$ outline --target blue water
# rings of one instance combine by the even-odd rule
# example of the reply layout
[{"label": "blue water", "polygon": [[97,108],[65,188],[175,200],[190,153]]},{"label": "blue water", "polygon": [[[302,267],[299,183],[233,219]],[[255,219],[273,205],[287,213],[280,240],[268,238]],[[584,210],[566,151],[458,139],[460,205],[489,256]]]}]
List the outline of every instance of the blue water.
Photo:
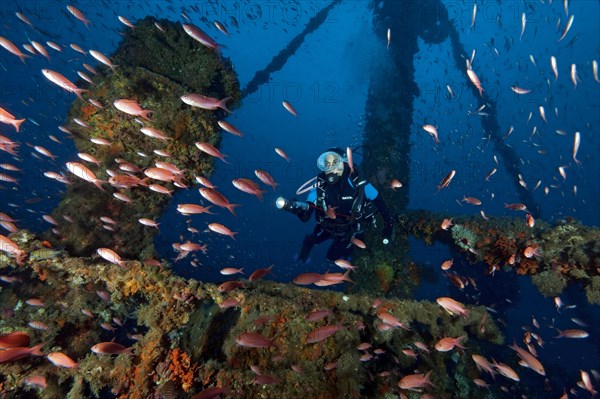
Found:
[{"label": "blue water", "polygon": [[[333,9],[328,18],[269,81],[244,100],[227,120],[245,133],[244,139],[224,133],[221,151],[228,155],[229,166],[216,159],[215,175],[210,179],[231,202],[240,204],[237,218],[220,208],[216,214],[184,218],[175,211],[176,203],[200,203],[197,189],[179,190],[160,221],[161,231],[154,240],[162,258],[174,259],[171,243],[187,239],[208,243],[209,251],[196,269],[186,259],[173,266],[179,274],[215,283],[225,280],[218,272],[222,267],[244,267],[247,273],[274,264],[272,279],[287,282],[304,270],[323,272],[332,267],[325,259],[326,244],[314,249],[308,266],[293,262],[303,238],[315,226],[312,220],[305,224],[273,206],[278,195],[292,198],[297,187],[316,174],[316,157],[329,147],[361,145],[370,75],[391,62],[385,39],[373,33],[371,9],[365,1],[347,1]],[[600,134],[600,85],[593,80],[591,62],[600,59],[600,7],[598,1],[573,1],[568,12],[576,18],[564,41],[557,43],[567,20],[562,2],[512,1],[479,3],[475,28],[470,28],[473,2],[444,2],[466,51],[476,50],[473,65],[488,96],[496,102],[499,126],[503,135],[513,126],[514,130],[504,143],[517,153],[522,178],[530,191],[541,180],[532,197],[540,207],[540,218],[552,222],[572,215],[587,225],[599,226]],[[422,94],[416,98],[411,132],[409,208],[476,216],[482,208],[488,217],[515,215],[503,203],[519,202],[513,176],[509,176],[487,133],[481,127],[482,115],[473,114],[484,102],[474,95],[463,69],[456,69],[448,41],[433,45],[420,41],[420,51],[414,61],[416,82]],[[118,45],[123,27],[116,15],[123,15],[134,22],[148,14],[181,22],[181,6],[195,23],[226,46],[222,53],[232,61],[242,87],[284,47],[327,2],[200,2],[90,2],[4,1],[0,34],[19,46],[28,39],[78,45],[111,55]],[[29,118],[18,135],[10,125],[0,125],[0,134],[21,142],[18,161],[0,151],[0,163],[12,163],[22,168],[19,187],[1,183],[2,210],[19,220],[19,226],[39,233],[49,227],[40,217],[53,211],[65,187],[43,176],[43,172],[64,170],[64,162],[76,160],[76,148],[56,127],[65,122],[66,111],[75,97],[50,84],[40,73],[41,68],[56,69],[75,82],[81,62],[97,63],[66,47],[61,54],[50,50],[51,63],[38,56],[22,64],[19,59],[0,48],[0,105],[18,117]],[[439,272],[439,263],[453,256],[459,273],[471,267],[443,246],[426,247],[417,241],[411,242],[411,256],[421,264],[430,265],[432,279],[423,282],[417,293],[418,300],[448,295],[464,302],[494,307],[506,325],[507,342],[521,341],[523,325],[531,326],[532,315],[539,321],[546,346],[538,352],[551,381],[554,397],[574,385],[580,369],[600,368],[599,307],[585,304],[580,287],[572,287],[561,296],[566,303],[578,306],[558,315],[551,300],[541,297],[528,278],[500,272],[493,277],[476,274],[479,290],[458,291]],[[232,178],[254,178],[254,169],[266,169],[279,184],[276,193],[268,186],[263,203],[231,186]],[[559,328],[577,328],[568,318],[577,317],[589,323],[587,340],[556,340],[549,323]],[[209,233],[191,234],[186,227],[193,226],[202,232],[211,221],[221,223],[238,232],[236,240]],[[74,3],[95,24],[89,30],[67,13],[65,5]],[[575,131],[581,132],[580,166],[575,165],[571,155]],[[232,35],[224,37],[211,25],[202,23],[201,17],[226,23]],[[458,172],[450,186],[434,196],[438,183],[452,168]],[[521,368],[520,373],[540,393],[544,379]],[[27,144],[43,146],[58,156],[56,163],[35,153]],[[440,142],[437,146],[422,128],[424,124],[437,125]],[[483,203],[480,208],[459,202],[464,195],[478,197]],[[29,28],[14,16],[19,10],[29,17],[38,30]],[[580,83],[575,90],[569,74],[571,64],[576,64]],[[550,64],[552,54],[558,59],[559,78],[555,83]],[[281,106],[283,100],[292,103],[300,115],[296,119]],[[517,96],[509,88],[515,85],[533,90],[529,95]],[[274,146],[284,149],[292,160],[288,163],[275,154]],[[527,12],[527,25],[521,41],[521,12]],[[542,121],[537,107],[544,105],[548,123]],[[487,182],[483,179],[493,167],[499,171]],[[232,15],[240,22],[237,29],[227,23]],[[62,146],[48,139],[50,133],[63,140]],[[566,166],[566,181],[559,175],[558,166]],[[445,85],[451,85],[455,96],[449,99]],[[391,47],[402,32],[392,31]],[[201,8],[199,13],[189,9],[192,4]]]}]

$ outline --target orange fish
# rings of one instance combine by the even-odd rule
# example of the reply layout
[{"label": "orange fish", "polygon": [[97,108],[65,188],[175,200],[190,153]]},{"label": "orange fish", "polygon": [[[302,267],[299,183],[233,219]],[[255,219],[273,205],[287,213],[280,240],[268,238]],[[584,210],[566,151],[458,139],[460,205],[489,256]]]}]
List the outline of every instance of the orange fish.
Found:
[{"label": "orange fish", "polygon": [[436,144],[439,144],[438,134],[437,129],[435,126],[428,124],[427,124],[423,126],[423,129],[429,133],[433,138],[434,139]]},{"label": "orange fish", "polygon": [[397,188],[401,188],[403,186],[401,182],[397,179],[392,179],[390,183],[390,188],[396,191]]},{"label": "orange fish", "polygon": [[556,328],[555,328],[559,334],[559,335],[554,338],[571,338],[578,339],[587,338],[589,335],[586,331],[577,329],[572,329],[560,330]]},{"label": "orange fish", "polygon": [[568,20],[564,30],[561,36],[557,42],[557,43],[561,41],[566,36],[570,29],[572,25],[574,19],[574,15],[571,15]]},{"label": "orange fish", "polygon": [[239,335],[235,338],[236,343],[241,346],[245,347],[258,348],[266,348],[270,347],[273,343],[271,339],[269,339],[261,334],[257,333],[250,332],[246,332]]},{"label": "orange fish", "polygon": [[533,216],[531,214],[527,213],[526,216],[526,224],[531,228],[533,228],[535,224],[535,220]]},{"label": "orange fish", "polygon": [[435,347],[437,351],[442,352],[446,352],[451,350],[455,347],[462,348],[460,349],[464,349],[466,348],[461,345],[461,341],[467,337],[465,336],[461,336],[457,338],[445,337],[441,339],[436,343]]},{"label": "orange fish", "polygon": [[519,203],[512,203],[510,204],[506,203],[505,202],[504,207],[513,210],[524,211],[527,209],[526,205]]},{"label": "orange fish", "polygon": [[119,15],[118,18],[119,21],[130,28],[135,30],[135,28],[134,24],[130,22],[127,18],[124,17]]},{"label": "orange fish", "polygon": [[487,372],[492,376],[494,376],[495,372],[492,364],[488,362],[488,360],[484,357],[480,355],[474,354],[472,356],[473,361],[477,364],[476,365],[478,370],[483,370]]},{"label": "orange fish", "polygon": [[423,374],[421,373],[417,374],[407,375],[401,378],[398,383],[398,387],[402,389],[417,391],[426,386],[435,386],[430,380],[431,371],[427,372],[429,373]]},{"label": "orange fish", "polygon": [[192,24],[183,24],[184,31],[192,38],[200,43],[204,46],[208,48],[216,50],[218,52],[221,46],[213,39],[207,34],[198,27]]},{"label": "orange fish", "polygon": [[244,274],[243,272],[243,268],[225,268],[220,270],[220,273],[224,275],[229,275],[238,274],[236,273]]},{"label": "orange fish", "polygon": [[50,57],[48,52],[41,43],[35,41],[31,41],[31,43],[35,49],[36,50],[45,57],[46,57],[48,61],[50,61]]},{"label": "orange fish", "polygon": [[337,332],[345,328],[347,328],[342,325],[327,325],[317,328],[309,333],[306,339],[306,343],[315,343],[320,342],[331,336]]},{"label": "orange fish", "polygon": [[[584,370],[580,370],[581,374],[581,382],[583,383],[583,387],[590,393],[591,397],[594,397],[597,393],[597,392],[592,385],[591,380],[588,373]],[[598,380],[597,376],[598,377],[597,373],[593,370],[592,369],[592,373],[596,373],[594,375]]]},{"label": "orange fish", "polygon": [[217,223],[211,223],[207,225],[210,230],[219,234],[226,235],[230,237],[235,240],[235,234],[239,233],[237,232],[233,232],[228,228],[221,224]]},{"label": "orange fish", "polygon": [[319,281],[323,279],[323,275],[316,273],[303,273],[293,278],[293,282],[298,285],[309,285]]},{"label": "orange fish", "polygon": [[0,46],[1,46],[8,51],[13,54],[19,57],[24,64],[25,62],[25,58],[32,58],[28,55],[24,54],[9,40],[1,36],[0,37]]},{"label": "orange fish", "polygon": [[329,309],[324,309],[322,310],[318,310],[312,311],[308,316],[307,314],[306,320],[311,321],[318,321],[333,315],[333,311]]},{"label": "orange fish", "polygon": [[20,20],[28,25],[33,28],[34,27],[30,20],[25,15],[20,12],[15,12],[16,15]]},{"label": "orange fish", "polygon": [[480,81],[478,77],[472,69],[467,69],[467,74],[469,78],[473,84],[479,91],[481,97],[483,97],[483,92],[484,90],[481,85]]},{"label": "orange fish", "polygon": [[520,358],[522,359],[526,366],[541,375],[545,375],[545,371],[543,366],[536,357],[527,351],[521,348],[520,348],[516,343],[509,347],[515,351],[516,351]]},{"label": "orange fish", "polygon": [[45,356],[40,350],[46,343],[46,342],[40,344],[33,347],[16,347],[5,349],[0,351],[0,364],[8,362],[22,358],[30,355],[37,356]]},{"label": "orange fish", "polygon": [[409,330],[404,323],[401,322],[395,317],[389,313],[385,311],[382,310],[378,312],[378,317],[386,324],[391,326],[395,328],[398,327],[402,328],[406,330]]},{"label": "orange fish", "polygon": [[205,142],[196,142],[195,144],[197,148],[209,155],[221,159],[223,162],[228,163],[224,158],[228,155],[223,154],[216,148],[210,144]]},{"label": "orange fish", "polygon": [[126,347],[120,344],[112,342],[101,342],[91,347],[91,351],[97,354],[118,354],[125,353],[129,355],[133,355],[133,347]]},{"label": "orange fish", "polygon": [[520,95],[527,94],[531,92],[531,90],[518,87],[519,86],[512,86],[511,88],[513,92]]},{"label": "orange fish", "polygon": [[440,297],[436,299],[437,303],[443,308],[451,315],[461,315],[468,319],[469,314],[469,310],[465,308],[463,304],[451,298],[447,297]]},{"label": "orange fish", "polygon": [[133,116],[139,116],[147,120],[150,120],[149,117],[153,112],[152,110],[143,110],[137,102],[133,100],[127,99],[118,99],[113,102],[113,104],[118,110]]},{"label": "orange fish", "polygon": [[214,23],[215,27],[224,34],[227,35],[229,35],[229,33],[223,24],[218,21],[214,21]]},{"label": "orange fish", "polygon": [[453,227],[452,218],[449,219],[444,219],[440,227],[444,230],[448,230],[452,225]]},{"label": "orange fish", "polygon": [[229,298],[224,300],[218,304],[221,309],[225,309],[235,307],[239,305],[240,303],[241,302],[237,299],[233,298]]},{"label": "orange fish", "polygon": [[527,247],[526,247],[524,251],[524,256],[527,258],[531,258],[535,256],[540,257],[541,257],[541,255],[538,250],[538,246],[535,244],[532,245]]},{"label": "orange fish", "polygon": [[181,250],[190,252],[193,251],[201,251],[205,253],[206,253],[207,249],[207,245],[206,244],[202,245],[197,243],[187,242],[185,243],[180,245],[179,247]]},{"label": "orange fish", "polygon": [[156,228],[157,229],[159,229],[159,223],[156,222],[156,221],[146,218],[139,218],[138,221],[140,223],[143,225]]},{"label": "orange fish", "polygon": [[231,111],[227,108],[226,103],[233,97],[227,97],[221,100],[214,98],[208,97],[198,94],[189,93],[180,97],[183,102],[193,107],[195,107],[210,110],[215,110],[218,108],[220,108],[231,114]]},{"label": "orange fish", "polygon": [[14,126],[17,132],[21,131],[20,130],[20,125],[27,119],[17,119],[10,113],[4,109],[0,107],[0,121],[1,123],[10,124]]},{"label": "orange fish", "polygon": [[249,194],[255,195],[262,202],[262,197],[265,192],[264,190],[261,190],[258,184],[251,180],[242,178],[232,180],[232,184],[239,190]]},{"label": "orange fish", "polygon": [[337,217],[335,210],[338,207],[332,207],[328,205],[327,206],[327,210],[325,211],[326,217],[332,219],[336,219]]},{"label": "orange fish", "polygon": [[41,375],[30,375],[29,377],[25,378],[24,382],[28,385],[33,385],[38,386],[44,389],[47,387],[47,382],[45,377]]},{"label": "orange fish", "polygon": [[144,127],[139,130],[143,133],[143,134],[149,137],[158,139],[164,141],[172,140],[172,138],[165,135],[164,133],[157,129],[149,127]]},{"label": "orange fish", "polygon": [[351,240],[352,244],[353,244],[358,247],[362,249],[364,249],[366,248],[366,244],[361,240],[355,237],[354,236]]},{"label": "orange fish", "polygon": [[149,168],[144,171],[144,175],[152,179],[159,180],[165,182],[180,182],[182,178],[180,175],[176,175],[169,170],[161,168]]},{"label": "orange fish", "polygon": [[194,204],[178,204],[177,209],[177,211],[187,216],[187,215],[204,213],[213,214],[213,213],[209,211],[212,206],[208,206],[206,207]]},{"label": "orange fish", "polygon": [[262,278],[271,272],[274,265],[270,265],[269,267],[265,268],[261,268],[254,271],[249,277],[249,281],[253,281]]},{"label": "orange fish", "polygon": [[469,197],[463,196],[462,202],[466,202],[470,204],[478,206],[481,205],[481,201],[478,199],[474,197]]},{"label": "orange fish", "polygon": [[443,270],[448,270],[452,267],[453,263],[453,259],[449,259],[451,260],[447,260],[442,263],[441,268]]},{"label": "orange fish", "polygon": [[218,120],[218,125],[224,130],[234,135],[241,137],[243,137],[243,133],[240,131],[234,126],[226,121],[220,120],[219,122]]},{"label": "orange fish", "polygon": [[445,177],[437,188],[438,188],[438,192],[442,189],[448,187],[450,183],[455,175],[456,171],[455,170],[451,170],[451,172]]},{"label": "orange fish", "polygon": [[82,49],[79,45],[72,43],[71,42],[70,46],[73,50],[78,52],[82,54],[87,56],[87,55],[86,51]]},{"label": "orange fish", "polygon": [[238,288],[243,287],[244,287],[244,283],[240,281],[226,281],[217,287],[218,292],[222,293],[229,292]]},{"label": "orange fish", "polygon": [[19,347],[27,347],[30,343],[30,339],[29,335],[23,332],[11,332],[13,333],[0,334],[0,350]]},{"label": "orange fish", "polygon": [[217,191],[213,189],[205,187],[198,189],[202,197],[203,197],[207,200],[215,205],[228,209],[234,216],[237,216],[233,210],[237,207],[241,205],[237,204],[233,204],[229,202],[227,198]]},{"label": "orange fish", "polygon": [[344,259],[336,259],[334,263],[341,268],[349,270],[355,270],[356,266],[353,265],[348,261]]},{"label": "orange fish", "polygon": [[90,29],[89,28],[88,26],[90,22],[79,9],[71,5],[68,5],[67,8],[69,12],[79,20],[85,24],[86,28]]},{"label": "orange fish", "polygon": [[2,251],[12,255],[16,258],[18,264],[20,265],[24,264],[27,255],[24,251],[20,249],[16,243],[7,237],[0,234],[0,251]]},{"label": "orange fish", "polygon": [[118,254],[112,250],[107,248],[97,248],[97,253],[104,259],[108,261],[121,267],[125,267],[124,262]]},{"label": "orange fish", "polygon": [[281,149],[277,147],[274,148],[274,149],[276,153],[287,161],[288,161],[289,163],[290,159],[286,153]]},{"label": "orange fish", "polygon": [[276,188],[279,184],[275,182],[272,176],[267,172],[263,170],[258,169],[254,171],[256,176],[265,184],[270,185],[275,192]]},{"label": "orange fish", "polygon": [[67,91],[76,94],[82,100],[81,94],[88,91],[88,90],[78,88],[75,84],[66,78],[66,77],[59,73],[48,69],[42,69],[42,72],[45,77],[53,83],[63,89]]},{"label": "orange fish", "polygon": [[49,361],[55,365],[60,367],[71,368],[77,368],[78,364],[78,363],[74,361],[68,356],[63,353],[59,352],[53,352],[49,354],[48,353],[47,357]]},{"label": "orange fish", "polygon": [[496,370],[501,374],[508,378],[518,382],[520,379],[517,373],[511,368],[505,364],[501,363],[496,363],[494,360],[493,364]]},{"label": "orange fish", "polygon": [[354,173],[353,160],[352,151],[350,147],[347,147],[346,150],[346,154],[347,162],[350,168],[350,174],[352,174]]},{"label": "orange fish", "polygon": [[197,182],[204,186],[205,187],[213,189],[215,189],[218,187],[216,186],[215,186],[206,178],[202,176],[196,176],[195,178]]},{"label": "orange fish", "polygon": [[282,104],[286,110],[292,114],[293,116],[297,117],[298,115],[297,111],[294,108],[291,104],[286,101],[282,101]]}]

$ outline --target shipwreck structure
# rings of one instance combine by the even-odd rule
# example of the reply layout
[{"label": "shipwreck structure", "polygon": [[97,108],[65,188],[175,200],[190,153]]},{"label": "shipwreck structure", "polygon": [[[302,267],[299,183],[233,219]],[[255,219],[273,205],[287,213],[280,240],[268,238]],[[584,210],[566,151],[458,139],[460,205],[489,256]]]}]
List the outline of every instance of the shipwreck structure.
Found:
[{"label": "shipwreck structure", "polygon": [[[453,217],[453,225],[446,230],[440,226],[447,216],[424,211],[406,211],[410,187],[387,200],[398,214],[392,250],[370,239],[356,262],[360,267],[345,293],[258,280],[235,279],[218,286],[175,276],[166,264],[146,259],[153,258],[152,231],[136,222],[142,210],[145,217],[159,216],[169,197],[144,190],[107,188],[103,194],[86,182],[75,182],[54,214],[57,220],[70,216],[59,228],[63,241],[47,235],[47,242],[22,229],[8,238],[19,248],[18,254],[0,252],[1,291],[0,349],[0,398],[104,398],[169,398],[230,396],[244,398],[348,398],[417,395],[404,388],[401,379],[418,371],[430,379],[424,390],[440,397],[484,397],[488,394],[472,381],[481,375],[471,357],[435,348],[442,339],[450,337],[477,353],[505,344],[497,323],[484,307],[468,306],[452,315],[434,302],[408,300],[419,281],[420,267],[406,257],[409,235],[427,242],[440,241],[490,273],[502,269],[531,276],[544,295],[555,296],[569,283],[584,286],[589,303],[600,303],[600,230],[568,220],[553,226],[538,220],[533,229],[520,219]],[[197,140],[218,145],[217,115],[183,106],[178,97],[187,92],[199,92],[237,102],[284,64],[306,35],[326,19],[328,11],[340,3],[336,0],[314,17],[307,28],[261,72],[242,93],[229,63],[192,42],[178,24],[146,18],[128,33],[112,59],[119,66],[118,74],[102,68],[89,91],[102,103],[115,98],[134,98],[143,108],[155,111],[150,123],[176,140],[165,141],[164,148],[178,168],[186,170],[186,180],[212,173],[212,160],[188,149]],[[417,53],[417,36],[431,43],[451,38],[458,69],[462,67],[460,42],[441,1],[403,1],[402,12],[429,18],[404,18],[394,2],[386,1],[373,7],[375,33],[384,38],[391,18],[403,53],[393,51],[394,71],[378,71],[370,83],[363,169],[385,187],[389,182],[377,165],[386,164],[401,180],[408,181],[410,149],[408,134],[412,121],[413,99],[418,95],[411,58]],[[104,168],[150,167],[149,159],[139,154],[150,152],[154,143],[140,133],[136,120],[113,109],[76,101],[68,115],[85,121],[88,127],[69,125],[78,150],[96,156]],[[112,265],[91,256],[96,247],[118,247],[124,261]],[[493,102],[488,99],[492,112],[484,127],[496,141],[499,137]],[[132,221],[109,230],[102,226],[99,216]],[[515,188],[529,209],[537,209],[533,199],[516,183]],[[509,148],[498,148],[508,168],[516,166]],[[73,363],[51,363],[50,353],[66,355]],[[384,114],[376,104],[383,101],[401,104]],[[115,191],[135,199],[136,206],[113,198]],[[110,147],[91,146],[90,138],[110,140]],[[110,351],[91,350],[98,343],[113,343]],[[455,284],[466,284],[465,276],[454,275]],[[19,338],[17,344],[9,336],[16,333]],[[517,358],[506,361],[516,367]]]}]

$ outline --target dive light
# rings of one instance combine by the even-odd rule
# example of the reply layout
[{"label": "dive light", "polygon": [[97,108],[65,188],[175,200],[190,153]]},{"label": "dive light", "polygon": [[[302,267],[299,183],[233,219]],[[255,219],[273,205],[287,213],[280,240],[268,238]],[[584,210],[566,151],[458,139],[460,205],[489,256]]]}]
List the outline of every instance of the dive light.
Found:
[{"label": "dive light", "polygon": [[308,210],[309,206],[306,202],[285,200],[287,199],[282,197],[278,197],[275,202],[277,209],[281,209],[295,213],[296,212],[304,211]]}]

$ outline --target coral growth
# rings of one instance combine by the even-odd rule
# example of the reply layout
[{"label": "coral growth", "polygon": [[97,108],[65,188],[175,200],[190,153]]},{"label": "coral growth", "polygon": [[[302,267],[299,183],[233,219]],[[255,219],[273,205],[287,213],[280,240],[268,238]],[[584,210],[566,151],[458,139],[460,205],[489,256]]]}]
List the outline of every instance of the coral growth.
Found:
[{"label": "coral growth", "polygon": [[169,359],[169,369],[171,376],[171,380],[180,385],[184,392],[188,392],[192,388],[195,374],[197,370],[198,366],[193,364],[189,356],[178,348],[170,350],[168,357]]},{"label": "coral growth", "polygon": [[551,270],[547,270],[533,276],[532,281],[543,295],[547,297],[553,297],[559,295],[563,290],[566,286],[567,281],[561,273],[556,271]]},{"label": "coral growth", "polygon": [[538,272],[539,268],[539,264],[537,260],[532,258],[521,258],[519,263],[518,264],[516,272],[520,275],[528,275],[526,274],[534,275]]},{"label": "coral growth", "polygon": [[478,240],[477,235],[471,230],[465,226],[459,224],[455,224],[451,227],[452,237],[456,245],[460,247],[465,250],[469,250],[470,248],[474,247]]},{"label": "coral growth", "polygon": [[[3,273],[17,273],[24,280],[17,286],[9,286],[0,291],[0,299],[4,305],[14,310],[14,316],[0,319],[2,331],[21,330],[33,311],[18,305],[21,290],[45,299],[44,323],[54,327],[46,331],[29,331],[33,345],[47,340],[44,352],[65,351],[80,364],[76,369],[62,370],[42,358],[30,357],[0,364],[0,383],[17,396],[34,398],[42,397],[25,389],[24,378],[33,373],[51,376],[47,393],[54,397],[66,397],[77,393],[99,398],[104,390],[109,389],[119,398],[146,398],[152,395],[196,394],[210,387],[227,387],[243,398],[266,397],[296,398],[301,396],[328,398],[369,396],[371,392],[387,392],[397,383],[387,378],[370,379],[369,376],[385,371],[392,358],[403,358],[402,348],[411,347],[417,339],[431,348],[445,334],[456,336],[466,335],[500,345],[503,339],[491,315],[482,307],[470,307],[471,315],[468,319],[451,317],[435,303],[393,299],[383,300],[379,309],[372,308],[375,298],[367,295],[312,290],[261,280],[248,283],[243,293],[243,307],[220,310],[216,303],[223,299],[216,286],[174,276],[165,268],[127,260],[125,267],[95,262],[88,258],[71,258],[64,254],[47,260],[31,260],[18,271],[5,264]],[[423,363],[403,362],[397,367],[401,373],[408,373],[416,367],[436,368],[434,393],[453,391],[455,383],[441,353],[432,352]],[[91,346],[114,337],[116,343],[132,347],[133,355],[98,355],[90,351]],[[235,340],[243,333],[257,333],[273,343],[265,348],[242,347]],[[411,330],[399,328],[382,330],[379,312],[383,308]],[[41,247],[41,243],[25,234],[18,233],[11,236],[28,253]],[[315,330],[336,325],[336,331],[327,338],[311,344],[307,339]],[[365,354],[356,349],[360,342],[370,342],[382,355]],[[332,312],[324,319],[311,321],[306,318],[311,311],[324,309]],[[42,266],[47,270],[46,281],[26,277]],[[259,368],[264,377],[259,379],[248,370],[251,365]],[[473,363],[461,357],[465,372],[474,368]],[[97,293],[105,291],[110,295],[109,300],[102,300]],[[477,350],[475,339],[468,347]]]},{"label": "coral growth", "polygon": [[600,229],[582,225],[573,219],[561,220],[553,226],[540,219],[536,220],[535,228],[527,228],[521,219],[503,218],[494,218],[486,221],[478,217],[453,217],[454,225],[449,232],[441,229],[439,221],[448,217],[422,211],[408,211],[399,218],[405,230],[426,242],[436,239],[469,253],[469,258],[472,262],[482,260],[487,264],[489,274],[504,266],[513,270],[518,274],[534,276],[544,272],[543,276],[550,277],[549,284],[544,284],[543,279],[535,279],[541,282],[538,287],[550,285],[541,289],[545,292],[551,292],[558,294],[569,282],[577,282],[590,288],[593,277],[600,276]]},{"label": "coral growth", "polygon": [[595,276],[591,278],[591,282],[586,286],[585,290],[587,299],[589,303],[593,304],[600,305],[600,276]]},{"label": "coral growth", "polygon": [[382,263],[375,266],[374,271],[376,276],[378,280],[382,291],[386,294],[389,290],[394,276],[394,271],[392,267],[386,263]]},{"label": "coral growth", "polygon": [[[194,142],[202,141],[217,145],[220,140],[220,129],[217,124],[224,111],[209,111],[182,105],[180,97],[189,92],[222,98],[231,96],[230,107],[241,98],[238,81],[230,63],[213,51],[202,46],[184,33],[180,24],[160,21],[165,33],[155,27],[155,19],[148,17],[136,23],[136,29],[127,31],[121,44],[111,58],[119,66],[117,74],[105,67],[99,67],[99,74],[94,76],[94,84],[84,95],[105,105],[101,110],[85,101],[76,100],[69,111],[68,120],[77,118],[88,124],[88,128],[73,122],[67,127],[71,130],[78,152],[93,155],[104,168],[93,171],[99,179],[108,180],[105,168],[117,170],[121,173],[137,173],[138,178],[144,178],[142,170],[153,166],[156,160],[155,149],[166,151],[172,155],[167,161],[185,172],[184,184],[193,181],[193,176],[208,176],[213,170],[213,158],[195,150]],[[168,201],[168,197],[141,186],[120,189],[104,184],[104,193],[89,183],[76,179],[75,184],[70,185],[66,196],[52,215],[59,221],[60,241],[48,233],[47,238],[55,245],[65,246],[72,254],[89,255],[99,247],[118,248],[119,255],[131,259],[146,259],[154,256],[153,237],[156,231],[137,223],[123,223],[110,227],[98,220],[101,215],[117,220],[137,220],[140,214],[149,219],[157,218]],[[116,99],[132,99],[144,109],[153,111],[145,126],[160,130],[172,140],[165,142],[143,135],[135,118],[117,109],[111,105]],[[91,138],[109,140],[111,146],[101,146],[91,142]],[[131,203],[123,202],[113,197],[113,193],[129,196]],[[174,190],[174,184],[159,182]],[[67,223],[62,216],[70,218],[74,223]],[[131,166],[125,170],[121,169],[125,163]]]}]

